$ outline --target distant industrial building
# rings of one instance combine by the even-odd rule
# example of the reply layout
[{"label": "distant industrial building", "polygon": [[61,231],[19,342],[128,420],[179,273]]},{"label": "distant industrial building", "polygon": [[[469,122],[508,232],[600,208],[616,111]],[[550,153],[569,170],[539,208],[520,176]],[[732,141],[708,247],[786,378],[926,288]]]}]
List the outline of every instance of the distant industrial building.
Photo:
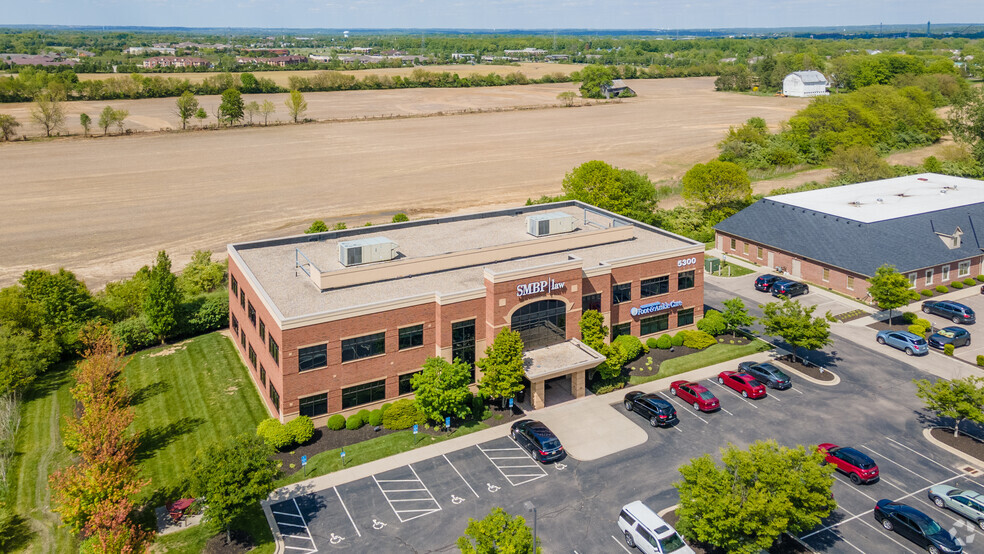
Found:
[{"label": "distant industrial building", "polygon": [[821,72],[809,70],[811,71],[800,71],[791,73],[784,78],[783,83],[783,95],[793,97],[811,97],[829,95],[828,89],[829,83],[825,76]]}]

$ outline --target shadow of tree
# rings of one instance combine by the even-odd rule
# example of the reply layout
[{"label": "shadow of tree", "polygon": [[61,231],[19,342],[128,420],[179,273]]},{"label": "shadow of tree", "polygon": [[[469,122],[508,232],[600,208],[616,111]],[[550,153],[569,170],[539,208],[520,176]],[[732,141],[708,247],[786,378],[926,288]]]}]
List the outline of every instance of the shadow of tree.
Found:
[{"label": "shadow of tree", "polygon": [[166,447],[182,436],[193,431],[206,421],[202,418],[185,417],[177,421],[161,426],[146,430],[140,434],[136,451],[136,461],[141,462],[153,456],[156,451]]},{"label": "shadow of tree", "polygon": [[72,370],[74,369],[76,360],[72,359],[57,363],[51,367],[46,372],[39,374],[25,393],[22,401],[26,403],[36,399],[45,398],[53,393],[67,382],[70,378]]},{"label": "shadow of tree", "polygon": [[156,396],[163,394],[171,389],[171,385],[162,381],[156,381],[158,382],[151,383],[131,393],[129,401],[129,405],[132,407],[137,406]]},{"label": "shadow of tree", "polygon": [[17,551],[28,546],[36,534],[31,528],[27,519],[15,514],[6,515],[6,513],[0,512],[0,551],[7,552]]}]

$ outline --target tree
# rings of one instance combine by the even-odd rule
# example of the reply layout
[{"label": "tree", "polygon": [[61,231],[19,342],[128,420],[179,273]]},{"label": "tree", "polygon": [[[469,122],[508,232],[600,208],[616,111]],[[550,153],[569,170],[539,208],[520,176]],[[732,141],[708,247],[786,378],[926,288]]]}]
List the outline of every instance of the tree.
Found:
[{"label": "tree", "polygon": [[751,89],[753,85],[753,76],[747,67],[743,65],[733,65],[722,68],[720,76],[715,81],[715,88],[720,91],[746,91]]},{"label": "tree", "polygon": [[634,171],[615,168],[602,161],[594,160],[582,164],[566,175],[563,182],[563,189],[568,198],[581,201],[623,215],[644,221],[651,219],[653,210],[657,207],[658,196],[654,186],[648,177]]},{"label": "tree", "polygon": [[613,70],[609,67],[603,65],[593,64],[585,67],[580,70],[579,75],[581,81],[580,90],[582,97],[589,98],[603,98],[601,90],[602,85],[611,85],[614,75]]},{"label": "tree", "polygon": [[288,97],[285,102],[288,112],[294,123],[297,123],[299,118],[306,112],[308,105],[302,93],[297,90],[291,90]]},{"label": "tree", "polygon": [[124,130],[124,126],[125,120],[129,115],[128,110],[121,109],[119,110],[114,110],[113,115],[113,122],[117,125],[118,133],[122,134]]},{"label": "tree", "polygon": [[948,123],[950,131],[957,140],[969,146],[974,156],[979,163],[984,163],[984,89],[976,87],[955,100],[948,116]]},{"label": "tree", "polygon": [[90,116],[84,112],[79,115],[80,124],[83,128],[84,136],[88,136],[90,129],[92,121]]},{"label": "tree", "polygon": [[221,102],[219,106],[219,112],[220,118],[226,121],[228,125],[232,125],[242,120],[244,115],[244,104],[241,93],[236,88],[229,88],[222,93]]},{"label": "tree", "polygon": [[278,473],[278,462],[269,458],[273,453],[272,448],[254,434],[247,433],[236,436],[224,444],[213,444],[198,453],[192,462],[192,486],[197,495],[205,497],[204,520],[215,529],[226,531],[228,541],[230,537],[230,527],[233,521],[267,496],[274,489],[273,482]]},{"label": "tree", "polygon": [[325,232],[329,230],[327,226],[323,220],[315,220],[310,227],[305,230],[304,233],[309,234]]},{"label": "tree", "polygon": [[564,106],[569,107],[573,107],[576,95],[573,91],[565,91],[557,94],[557,99],[563,102]]},{"label": "tree", "polygon": [[52,132],[58,130],[63,126],[65,118],[64,110],[62,106],[62,100],[64,100],[64,94],[58,91],[45,89],[35,95],[34,99],[35,105],[30,112],[33,120],[44,128],[46,136],[50,137]]},{"label": "tree", "polygon": [[749,315],[743,301],[738,297],[724,301],[725,310],[721,312],[721,316],[724,321],[726,331],[735,334],[738,329],[752,325],[758,319]]},{"label": "tree", "polygon": [[582,314],[579,324],[582,342],[589,347],[601,353],[605,345],[605,339],[607,338],[609,329],[604,324],[604,316],[596,310],[586,310]]},{"label": "tree", "polygon": [[404,213],[400,212],[401,213],[394,214],[394,215],[391,221],[393,223],[406,222],[410,220],[408,216]]},{"label": "tree", "polygon": [[825,456],[815,449],[781,447],[771,440],[754,442],[746,452],[732,445],[722,449],[723,467],[718,465],[706,454],[679,468],[683,480],[674,484],[680,495],[678,531],[693,540],[709,543],[730,553],[753,554],[769,548],[780,535],[787,532],[796,535],[818,526],[837,506],[830,492],[834,481],[833,466],[823,464]]},{"label": "tree", "polygon": [[268,117],[275,112],[275,105],[269,100],[265,100],[260,106],[259,111],[263,116],[263,124],[265,127],[268,123]]},{"label": "tree", "polygon": [[58,358],[60,353],[58,346],[50,335],[41,340],[37,340],[28,330],[18,330],[13,328],[8,324],[0,323],[0,396],[17,395],[25,391],[38,374],[44,373]]},{"label": "tree", "polygon": [[197,99],[191,91],[185,91],[176,101],[176,113],[181,120],[183,130],[185,130],[187,122],[190,118],[195,116],[200,107]]},{"label": "tree", "polygon": [[802,347],[808,350],[815,350],[831,344],[829,325],[834,319],[828,311],[823,317],[812,317],[817,306],[804,307],[797,301],[793,301],[787,298],[783,298],[778,302],[772,302],[760,306],[763,310],[764,316],[761,320],[768,335],[780,337],[793,347],[793,359],[797,360],[797,349]]},{"label": "tree", "polygon": [[477,361],[477,366],[483,370],[483,376],[478,386],[480,392],[488,398],[499,398],[504,400],[513,397],[525,388],[523,381],[524,373],[523,351],[524,347],[522,339],[519,332],[513,331],[507,327],[502,329],[496,336],[492,344],[485,349],[485,357]]},{"label": "tree", "polygon": [[[506,512],[500,507],[494,507],[486,517],[480,520],[470,518],[464,535],[457,540],[456,545],[463,554],[526,554],[530,552],[533,545],[533,538],[531,530],[522,516],[513,516]],[[539,539],[537,539],[536,554],[542,553]]]},{"label": "tree", "polygon": [[752,194],[751,184],[746,171],[735,163],[715,160],[704,164],[697,164],[687,171],[682,180],[682,195],[686,200],[700,203],[706,208],[711,208],[735,202],[748,201]]},{"label": "tree", "polygon": [[464,420],[470,413],[469,401],[473,395],[468,388],[471,381],[471,365],[456,359],[451,363],[439,357],[430,357],[425,362],[421,371],[412,376],[411,381],[415,396],[415,403],[420,411],[432,422],[443,422],[446,416]]},{"label": "tree", "polygon": [[199,120],[200,128],[204,127],[204,121],[208,118],[208,114],[204,108],[200,108],[195,112],[194,117]]},{"label": "tree", "polygon": [[165,251],[160,251],[157,256],[156,262],[151,269],[150,280],[144,308],[148,329],[156,335],[163,345],[167,336],[177,325],[176,311],[181,297],[180,291],[177,286],[177,279],[171,271],[171,262]]},{"label": "tree", "polygon": [[254,116],[260,112],[260,108],[259,104],[255,101],[251,101],[246,103],[244,109],[247,116],[249,125],[252,125]]},{"label": "tree", "polygon": [[13,116],[6,114],[0,114],[0,136],[5,141],[11,141],[15,135],[15,129],[21,125]]},{"label": "tree", "polygon": [[56,274],[45,270],[29,270],[24,273],[19,281],[23,288],[23,294],[28,303],[29,309],[37,318],[40,330],[45,329],[55,334],[63,345],[76,342],[79,328],[94,315],[95,305],[94,299],[84,283],[78,280],[73,273],[61,268]]},{"label": "tree", "polygon": [[853,145],[849,146],[839,146],[833,149],[828,162],[835,168],[837,177],[852,182],[865,182],[895,177],[895,172],[887,162],[881,158],[873,147],[866,145]]},{"label": "tree", "polygon": [[917,297],[915,292],[911,289],[912,285],[908,279],[897,271],[894,266],[885,264],[876,269],[876,273],[869,281],[868,292],[881,310],[889,309],[889,322],[892,318],[892,310],[906,305]]},{"label": "tree", "polygon": [[179,287],[184,294],[195,295],[212,291],[218,288],[225,281],[227,270],[225,262],[211,262],[212,252],[208,250],[197,250],[193,253],[191,261],[183,270],[178,280]]},{"label": "tree", "polygon": [[958,436],[960,422],[967,420],[980,424],[984,422],[984,378],[976,376],[971,376],[966,378],[949,380],[939,379],[932,384],[927,380],[913,380],[917,388],[916,396],[923,400],[927,409],[934,412],[940,417],[954,418],[954,437]]},{"label": "tree", "polygon": [[106,106],[100,114],[99,125],[104,131],[104,135],[108,134],[108,128],[113,125],[117,125],[119,132],[122,133],[124,121],[129,114],[128,110],[118,110],[114,109],[110,106]]}]

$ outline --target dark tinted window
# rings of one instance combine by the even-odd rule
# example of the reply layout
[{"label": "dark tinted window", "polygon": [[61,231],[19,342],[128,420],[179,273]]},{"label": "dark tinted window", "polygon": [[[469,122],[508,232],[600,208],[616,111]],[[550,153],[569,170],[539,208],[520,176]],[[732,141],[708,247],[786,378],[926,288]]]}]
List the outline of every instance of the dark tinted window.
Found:
[{"label": "dark tinted window", "polygon": [[400,350],[424,345],[423,344],[423,324],[413,326],[399,329],[399,348]]},{"label": "dark tinted window", "polygon": [[594,293],[596,294],[584,295],[582,298],[582,311],[593,310],[601,312],[602,297],[601,293]]},{"label": "dark tinted window", "polygon": [[385,333],[382,332],[355,338],[342,340],[341,344],[342,354],[342,362],[360,359],[378,355],[385,353]]},{"label": "dark tinted window", "polygon": [[311,396],[299,400],[300,415],[304,416],[313,417],[326,414],[328,410],[327,401],[327,393]]},{"label": "dark tinted window", "polygon": [[269,392],[271,401],[275,409],[279,413],[280,411],[280,399],[279,394],[272,381],[271,380],[269,387]]},{"label": "dark tinted window", "polygon": [[678,274],[678,290],[683,290],[693,288],[695,285],[695,270],[684,272]]},{"label": "dark tinted window", "polygon": [[623,335],[627,335],[631,334],[631,323],[622,323],[624,324],[613,325],[611,331],[613,340],[619,336]]},{"label": "dark tinted window", "polygon": [[474,381],[475,343],[476,338],[475,329],[475,319],[468,321],[460,322],[452,324],[452,359],[458,359],[472,366],[472,381]]},{"label": "dark tinted window", "polygon": [[231,320],[232,318],[232,326],[234,333],[233,331],[234,336],[239,334],[239,324],[238,320],[235,315],[232,315]]},{"label": "dark tinted window", "polygon": [[623,509],[620,513],[620,517],[630,525],[633,525],[635,522],[635,518],[632,517],[629,513],[624,510]]},{"label": "dark tinted window", "polygon": [[641,283],[641,291],[640,296],[643,298],[664,294],[669,292],[669,276],[664,276],[643,280]]},{"label": "dark tinted window", "polygon": [[261,341],[261,342],[265,342],[266,338],[266,327],[264,322],[260,318],[259,323],[259,330]]},{"label": "dark tinted window", "polygon": [[251,302],[249,302],[248,305],[248,317],[250,321],[254,326],[255,328],[256,324],[256,312]]},{"label": "dark tinted window", "polygon": [[272,336],[269,338],[268,345],[269,353],[277,365],[279,366],[279,348],[278,344],[274,340]]},{"label": "dark tinted window", "polygon": [[298,367],[299,371],[304,371],[327,366],[327,344],[312,346],[298,349]]},{"label": "dark tinted window", "polygon": [[415,373],[410,373],[399,376],[398,381],[399,390],[398,393],[400,395],[409,394],[413,392],[413,388],[411,382],[412,377],[421,372],[413,372]]},{"label": "dark tinted window", "polygon": [[679,310],[677,313],[677,325],[680,326],[690,325],[694,323],[694,308],[688,308],[690,309]]},{"label": "dark tinted window", "polygon": [[359,405],[381,400],[385,399],[385,380],[381,380],[373,382],[342,389],[342,407],[344,409]]},{"label": "dark tinted window", "polygon": [[612,290],[613,300],[612,299],[613,304],[618,304],[631,301],[631,283],[626,283],[622,284],[618,284],[613,286]]},{"label": "dark tinted window", "polygon": [[669,314],[662,314],[642,319],[640,323],[640,335],[646,335],[656,333],[668,329],[669,325]]},{"label": "dark tinted window", "polygon": [[553,450],[559,448],[561,445],[560,441],[554,437],[548,437],[544,438],[542,437],[538,439],[541,445],[544,450]]},{"label": "dark tinted window", "polygon": [[248,358],[254,369],[256,368],[257,358],[256,354],[251,344],[249,344],[248,349]]},{"label": "dark tinted window", "polygon": [[233,276],[231,276],[230,279],[230,284],[233,297],[238,296],[239,292],[238,283],[237,279]]},{"label": "dark tinted window", "polygon": [[262,364],[260,364],[260,380],[261,384],[265,386],[266,384],[266,371]]}]

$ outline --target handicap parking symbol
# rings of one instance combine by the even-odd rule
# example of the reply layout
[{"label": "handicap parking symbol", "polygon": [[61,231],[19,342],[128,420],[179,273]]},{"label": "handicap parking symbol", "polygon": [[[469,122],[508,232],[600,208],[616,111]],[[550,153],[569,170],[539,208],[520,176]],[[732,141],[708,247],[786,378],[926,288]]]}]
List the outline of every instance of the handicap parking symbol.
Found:
[{"label": "handicap parking symbol", "polygon": [[460,504],[464,502],[464,499],[453,494],[452,495],[451,500],[452,504],[456,504],[454,505]]},{"label": "handicap parking symbol", "polygon": [[488,491],[491,492],[496,492],[502,488],[496,485],[492,485],[491,483],[487,483]]},{"label": "handicap parking symbol", "polygon": [[331,533],[329,540],[330,544],[334,545],[338,544],[344,540],[344,537],[339,536],[334,533]]},{"label": "handicap parking symbol", "polygon": [[379,530],[386,526],[387,525],[383,522],[376,520],[378,519],[373,518],[373,522],[372,526],[374,530]]},{"label": "handicap parking symbol", "polygon": [[556,463],[555,466],[557,470],[562,470],[566,469],[567,466],[566,465],[561,463]]}]

